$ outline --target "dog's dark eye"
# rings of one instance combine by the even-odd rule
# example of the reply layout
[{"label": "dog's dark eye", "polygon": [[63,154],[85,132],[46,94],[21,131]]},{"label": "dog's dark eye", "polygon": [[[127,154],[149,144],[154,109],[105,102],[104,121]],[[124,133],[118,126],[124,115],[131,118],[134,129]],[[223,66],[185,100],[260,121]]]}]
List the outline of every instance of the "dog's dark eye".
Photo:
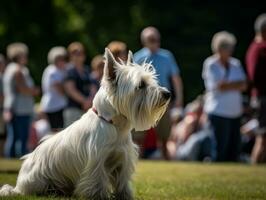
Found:
[{"label": "dog's dark eye", "polygon": [[143,81],[142,80],[138,88],[139,89],[144,89],[146,87],[146,83]]}]

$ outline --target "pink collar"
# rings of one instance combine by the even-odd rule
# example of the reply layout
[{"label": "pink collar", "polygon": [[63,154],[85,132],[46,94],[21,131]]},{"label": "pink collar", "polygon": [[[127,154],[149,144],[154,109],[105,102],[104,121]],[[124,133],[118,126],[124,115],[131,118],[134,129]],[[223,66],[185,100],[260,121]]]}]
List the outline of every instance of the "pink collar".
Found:
[{"label": "pink collar", "polygon": [[100,118],[106,122],[111,123],[109,124],[113,124],[113,121],[111,120],[109,120],[100,115],[99,114],[95,107],[92,107],[92,111]]}]

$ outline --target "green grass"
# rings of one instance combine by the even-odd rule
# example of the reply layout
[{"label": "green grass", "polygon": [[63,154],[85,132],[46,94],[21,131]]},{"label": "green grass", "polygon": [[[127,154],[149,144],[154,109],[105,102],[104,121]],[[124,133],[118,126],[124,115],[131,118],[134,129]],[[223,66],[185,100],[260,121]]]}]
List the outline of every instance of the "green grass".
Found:
[{"label": "green grass", "polygon": [[[230,199],[234,200],[241,199],[266,199],[266,166],[253,166],[238,164],[213,164],[191,163],[174,162],[150,161],[140,161],[137,166],[137,170],[134,176],[133,186],[135,194],[135,199],[140,200],[187,200],[194,199],[198,200],[219,199]],[[14,185],[16,180],[17,172],[21,162],[14,160],[0,160],[0,185],[7,183]],[[32,200],[49,199],[62,199],[64,198],[42,197],[29,196],[31,197],[18,197],[0,198],[1,199],[28,199]]]}]

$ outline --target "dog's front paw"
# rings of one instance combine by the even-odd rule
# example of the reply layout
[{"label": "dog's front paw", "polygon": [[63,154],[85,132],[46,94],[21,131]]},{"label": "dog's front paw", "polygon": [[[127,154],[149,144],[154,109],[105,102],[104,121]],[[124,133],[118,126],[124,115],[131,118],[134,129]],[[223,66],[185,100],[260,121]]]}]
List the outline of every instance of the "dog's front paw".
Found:
[{"label": "dog's front paw", "polygon": [[92,190],[81,193],[76,193],[75,196],[82,198],[80,199],[96,200],[108,200],[112,199],[109,197],[111,196],[110,193],[106,192],[101,191],[103,190],[98,190],[98,189],[96,190]]},{"label": "dog's front paw", "polygon": [[104,196],[102,195],[89,195],[85,197],[87,198],[85,199],[92,200],[110,200],[111,198],[105,195]]},{"label": "dog's front paw", "polygon": [[5,185],[3,185],[1,189],[0,187],[0,196],[11,196],[19,194],[14,191],[14,187],[7,184]]},{"label": "dog's front paw", "polygon": [[113,195],[113,200],[132,200],[134,199],[131,191],[129,190],[124,190],[124,191],[116,193]]}]

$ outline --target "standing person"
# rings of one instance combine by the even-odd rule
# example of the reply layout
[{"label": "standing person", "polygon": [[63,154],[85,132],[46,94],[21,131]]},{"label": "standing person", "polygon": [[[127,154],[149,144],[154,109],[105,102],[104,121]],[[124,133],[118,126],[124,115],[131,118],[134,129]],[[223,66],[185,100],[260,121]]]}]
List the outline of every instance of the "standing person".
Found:
[{"label": "standing person", "polygon": [[88,110],[92,105],[92,101],[95,94],[96,89],[92,89],[92,87],[97,87],[92,82],[90,78],[90,73],[88,67],[84,64],[86,59],[84,46],[78,42],[73,42],[68,46],[68,50],[70,62],[68,67],[64,85],[65,91],[68,98],[68,104],[63,114],[64,116],[64,125],[65,127],[69,125],[73,122],[80,118],[84,112]]},{"label": "standing person", "polygon": [[246,63],[247,67],[248,77],[251,83],[252,89],[252,95],[251,99],[257,99],[260,105],[258,111],[259,129],[256,136],[256,139],[251,158],[252,162],[255,163],[266,162],[266,12],[257,17],[255,24],[255,29],[256,35],[254,41],[250,45],[246,55]]},{"label": "standing person", "polygon": [[236,43],[236,39],[234,35],[225,31],[214,34],[211,45],[212,47],[213,55],[204,60],[202,76],[204,80],[206,91],[206,97],[204,109],[207,114],[215,137],[217,154],[216,161],[237,161],[240,151],[240,119],[242,112],[242,96],[241,92],[246,89],[245,75],[240,62],[238,59],[231,57]]},{"label": "standing person", "polygon": [[[158,30],[154,27],[146,27],[141,33],[141,41],[144,47],[134,54],[134,60],[139,64],[143,63],[146,59],[146,62],[152,62],[158,76],[159,84],[162,86],[166,87],[170,92],[173,87],[175,99],[171,102],[173,107],[182,107],[183,103],[183,93],[182,80],[179,74],[179,69],[174,58],[174,57],[170,51],[160,48],[160,34]],[[166,144],[170,133],[171,125],[170,120],[169,113],[167,111],[160,121],[156,128],[156,131],[158,135],[161,145],[163,156],[165,159],[169,159],[167,152]]]},{"label": "standing person", "polygon": [[53,132],[57,132],[64,127],[63,115],[63,111],[67,104],[67,100],[65,96],[63,86],[63,82],[65,78],[66,72],[65,70],[67,53],[66,49],[63,47],[57,46],[59,47],[54,47],[49,51],[48,56],[48,61],[49,65],[46,68],[43,74],[42,79],[42,85],[43,95],[41,100],[41,104],[42,110],[46,115],[48,119],[51,128]]},{"label": "standing person", "polygon": [[7,46],[7,55],[11,62],[7,67],[3,77],[4,83],[4,119],[7,123],[7,138],[5,146],[5,157],[19,157],[27,153],[27,144],[32,114],[33,114],[34,102],[34,98],[32,97],[39,95],[40,91],[39,88],[35,87],[31,76],[27,67],[26,66],[28,62],[28,48],[25,44],[21,43],[14,43]]},{"label": "standing person", "polygon": [[0,55],[0,157],[4,156],[3,155],[3,150],[5,138],[5,126],[3,118],[3,103],[4,99],[3,88],[3,76],[6,65],[6,61],[4,56],[1,53]]}]

